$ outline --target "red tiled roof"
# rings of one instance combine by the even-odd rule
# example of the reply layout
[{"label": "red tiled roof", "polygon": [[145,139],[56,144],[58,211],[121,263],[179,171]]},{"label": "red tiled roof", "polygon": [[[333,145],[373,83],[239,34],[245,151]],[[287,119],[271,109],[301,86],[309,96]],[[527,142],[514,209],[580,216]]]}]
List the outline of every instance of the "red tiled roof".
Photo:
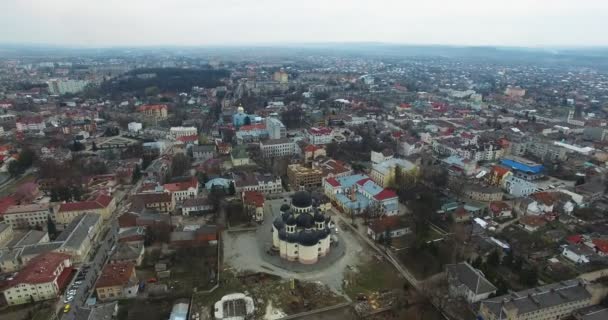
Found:
[{"label": "red tiled roof", "polygon": [[118,263],[107,264],[105,265],[97,282],[95,286],[97,288],[109,287],[114,286],[123,286],[128,284],[131,277],[135,271],[135,265],[131,262],[116,262]]},{"label": "red tiled roof", "polygon": [[520,218],[520,223],[524,224],[525,225],[534,226],[539,227],[537,226],[542,226],[546,224],[546,220],[542,218],[543,217],[528,215],[530,216],[524,216]]},{"label": "red tiled roof", "polygon": [[531,197],[535,200],[539,202],[541,202],[546,205],[551,205],[553,204],[555,200],[554,196],[550,193],[546,192],[538,192],[531,195]]},{"label": "red tiled roof", "polygon": [[0,199],[0,215],[4,214],[6,210],[10,207],[17,204],[13,196],[6,196],[1,198]]},{"label": "red tiled roof", "polygon": [[60,276],[53,274],[57,269],[65,260],[69,260],[70,256],[66,254],[54,252],[47,252],[39,255],[30,260],[21,271],[18,272],[13,279],[9,281],[9,287],[23,283],[34,284],[48,283],[53,281]]},{"label": "red tiled roof", "polygon": [[318,150],[322,149],[324,148],[314,145],[310,144],[308,145],[304,148],[305,153],[306,152],[314,152]]},{"label": "red tiled roof", "polygon": [[245,125],[241,126],[239,131],[246,131],[261,130],[265,130],[266,128],[264,124],[253,124],[251,125]]},{"label": "red tiled roof", "polygon": [[511,209],[509,205],[506,203],[502,201],[492,201],[489,206],[491,211],[495,213],[497,213]]},{"label": "red tiled roof", "polygon": [[389,189],[384,189],[384,190],[374,196],[375,199],[381,201],[397,197],[397,195],[393,190]]},{"label": "red tiled roof", "polygon": [[192,177],[192,178],[186,181],[182,181],[178,182],[165,184],[164,187],[167,190],[171,192],[188,190],[190,188],[196,188],[197,186],[198,181],[196,177]]},{"label": "red tiled roof", "polygon": [[105,194],[100,194],[93,200],[84,201],[69,203],[65,203],[60,205],[59,212],[79,211],[102,209],[108,207],[113,199],[112,197]]},{"label": "red tiled roof", "polygon": [[138,107],[137,110],[139,111],[154,110],[167,109],[167,105],[163,104],[159,104],[157,105],[143,105]]},{"label": "red tiled roof", "polygon": [[342,185],[333,177],[331,178],[326,179],[326,180],[330,185],[334,187],[338,187]]},{"label": "red tiled roof", "polygon": [[566,238],[566,241],[571,244],[577,244],[582,243],[583,239],[583,236],[581,235],[571,235]]},{"label": "red tiled roof", "polygon": [[504,176],[507,173],[511,171],[508,168],[501,166],[496,165],[492,167],[493,172],[500,176]]},{"label": "red tiled roof", "polygon": [[185,142],[193,142],[198,140],[198,136],[196,135],[190,135],[188,136],[181,136],[177,138],[178,141]]},{"label": "red tiled roof", "polygon": [[243,194],[243,202],[246,204],[254,205],[257,207],[263,207],[264,205],[265,199],[263,194],[259,192],[255,191],[245,191]]},{"label": "red tiled roof", "polygon": [[401,226],[401,221],[399,217],[397,216],[387,216],[380,219],[378,219],[374,221],[369,224],[369,228],[376,234],[384,232],[387,230],[391,230],[396,229]]},{"label": "red tiled roof", "polygon": [[598,251],[600,251],[604,253],[608,253],[608,240],[600,239],[593,239],[592,242],[594,244]]},{"label": "red tiled roof", "polygon": [[18,123],[29,124],[38,124],[44,122],[43,118],[40,116],[35,116],[33,117],[24,117],[17,121]]},{"label": "red tiled roof", "polygon": [[367,177],[369,178],[365,178],[358,181],[357,182],[358,185],[363,186],[366,182],[371,180],[371,178]]},{"label": "red tiled roof", "polygon": [[333,130],[331,128],[323,127],[313,127],[309,129],[308,128],[308,133],[314,135],[327,135],[331,134]]}]

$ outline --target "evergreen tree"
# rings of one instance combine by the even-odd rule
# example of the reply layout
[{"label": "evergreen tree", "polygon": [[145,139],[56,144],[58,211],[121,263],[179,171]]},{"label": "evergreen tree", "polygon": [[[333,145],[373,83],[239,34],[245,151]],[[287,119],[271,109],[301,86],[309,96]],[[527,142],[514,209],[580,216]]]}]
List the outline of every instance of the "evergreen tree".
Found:
[{"label": "evergreen tree", "polygon": [[132,177],[132,182],[134,183],[138,181],[142,176],[141,170],[139,165],[136,165],[136,166],[133,172]]},{"label": "evergreen tree", "polygon": [[230,182],[229,189],[229,194],[231,195],[235,195],[236,193],[234,182]]},{"label": "evergreen tree", "polygon": [[47,229],[48,233],[50,236],[54,236],[57,232],[57,229],[55,223],[51,218],[50,215],[47,219]]}]

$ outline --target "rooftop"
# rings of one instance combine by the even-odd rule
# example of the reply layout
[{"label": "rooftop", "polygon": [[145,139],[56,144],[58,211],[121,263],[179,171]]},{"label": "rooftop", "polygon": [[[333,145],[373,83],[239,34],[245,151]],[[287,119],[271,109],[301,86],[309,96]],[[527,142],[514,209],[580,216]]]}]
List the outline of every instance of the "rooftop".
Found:
[{"label": "rooftop", "polygon": [[59,274],[53,274],[56,270],[65,260],[69,260],[70,256],[66,254],[53,252],[46,252],[35,257],[28,262],[23,269],[16,274],[13,279],[9,281],[9,286],[13,286],[21,283],[38,284],[50,282],[59,276]]},{"label": "rooftop", "polygon": [[477,270],[464,261],[462,263],[446,265],[446,270],[449,278],[455,279],[459,283],[464,285],[471,291],[477,295],[496,291],[497,289],[493,284],[489,282],[479,270]]},{"label": "rooftop", "polygon": [[106,264],[103,269],[99,278],[95,286],[97,288],[116,286],[124,286],[129,284],[131,278],[135,272],[135,265],[130,262],[118,262],[111,264]]}]

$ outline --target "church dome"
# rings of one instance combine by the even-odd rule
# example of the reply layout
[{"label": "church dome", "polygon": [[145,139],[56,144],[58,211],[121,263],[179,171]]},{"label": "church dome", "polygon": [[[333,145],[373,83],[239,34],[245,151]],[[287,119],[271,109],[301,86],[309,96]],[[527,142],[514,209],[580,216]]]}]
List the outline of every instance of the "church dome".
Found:
[{"label": "church dome", "polygon": [[283,229],[285,226],[284,220],[280,217],[278,217],[274,220],[273,224],[276,229],[279,230]]},{"label": "church dome", "polygon": [[240,106],[237,108],[237,112],[240,113],[244,113],[244,108],[241,106]]},{"label": "church dome", "polygon": [[283,204],[282,206],[281,204],[280,210],[281,212],[285,212],[289,210],[290,208],[291,207],[287,204]]},{"label": "church dome", "polygon": [[284,216],[284,221],[286,225],[293,226],[297,224],[298,224],[296,219],[293,214],[290,214],[285,217]]},{"label": "church dome", "polygon": [[299,191],[294,194],[294,195],[292,199],[292,205],[299,208],[306,208],[311,206],[312,204],[312,199],[309,192],[303,191]]},{"label": "church dome", "polygon": [[314,215],[314,221],[317,222],[323,222],[325,221],[325,217],[320,211],[316,211]]},{"label": "church dome", "polygon": [[299,214],[296,220],[298,227],[304,228],[307,229],[312,228],[314,225],[314,219],[312,215],[307,213],[301,213],[303,214]]},{"label": "church dome", "polygon": [[319,240],[318,233],[314,231],[310,230],[303,230],[305,231],[301,231],[298,235],[298,243],[301,245],[311,247],[309,246],[313,246],[317,244]]}]

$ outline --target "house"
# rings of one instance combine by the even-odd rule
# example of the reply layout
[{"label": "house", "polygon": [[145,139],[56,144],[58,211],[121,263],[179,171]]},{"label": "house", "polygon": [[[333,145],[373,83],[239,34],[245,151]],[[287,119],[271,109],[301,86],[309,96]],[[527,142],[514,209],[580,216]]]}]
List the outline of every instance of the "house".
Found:
[{"label": "house", "polygon": [[9,224],[13,229],[17,229],[21,228],[46,226],[49,217],[54,220],[55,216],[52,206],[48,203],[43,203],[39,204],[15,205],[8,207],[4,213],[3,217],[5,222]]},{"label": "house", "polygon": [[489,209],[490,213],[493,218],[508,218],[512,217],[512,209],[506,202],[502,201],[492,201],[489,205]]},{"label": "house", "polygon": [[55,252],[47,252],[37,256],[29,261],[17,274],[5,283],[0,284],[0,289],[4,295],[4,299],[8,305],[15,305],[31,303],[33,301],[40,301],[54,299],[60,296],[62,291],[69,282],[72,271],[70,257],[69,255]]},{"label": "house", "polygon": [[201,197],[197,198],[188,199],[184,200],[181,205],[181,209],[182,215],[189,216],[197,214],[202,214],[212,212],[214,209],[213,203],[211,203],[207,197]]},{"label": "house", "polygon": [[488,202],[493,201],[500,201],[503,197],[503,193],[501,189],[497,187],[489,186],[483,186],[479,184],[465,184],[463,192],[465,196],[473,200],[480,201]]},{"label": "house", "polygon": [[163,104],[160,104],[156,105],[143,105],[138,107],[137,110],[141,114],[146,118],[150,118],[154,120],[162,120],[167,118],[168,116],[168,109],[167,105]]},{"label": "house", "polygon": [[211,245],[217,244],[218,236],[218,230],[217,226],[211,225],[203,225],[194,230],[175,231],[170,233],[170,245],[173,247],[193,247]]},{"label": "house", "polygon": [[131,262],[118,262],[116,263],[106,264],[103,268],[99,277],[95,285],[95,290],[99,301],[104,301],[128,298],[133,298],[137,295],[138,289],[138,281],[135,269],[135,264]]},{"label": "house", "polygon": [[326,151],[324,147],[325,146],[319,146],[312,144],[308,144],[304,149],[304,160],[305,162],[309,162],[314,160],[318,157],[325,157],[326,155]]},{"label": "house", "polygon": [[531,215],[527,215],[529,216],[524,216],[519,219],[520,224],[526,231],[533,232],[537,231],[540,228],[546,225],[546,223],[547,223],[545,219],[539,216]]},{"label": "house", "polygon": [[493,284],[486,279],[482,272],[474,268],[466,262],[462,262],[455,264],[450,264],[446,265],[446,271],[449,287],[449,292],[451,296],[463,297],[468,303],[474,303],[489,298],[490,295],[496,293],[497,289]]},{"label": "house", "polygon": [[377,241],[387,236],[391,238],[400,237],[404,235],[409,234],[411,231],[408,225],[405,224],[402,219],[398,216],[386,216],[375,220],[369,223],[367,230],[367,235],[374,240]]},{"label": "house", "polygon": [[197,145],[192,147],[192,154],[195,161],[205,161],[214,158],[216,154],[216,149],[215,145]]},{"label": "house", "polygon": [[234,148],[231,150],[230,155],[232,166],[236,167],[241,166],[245,166],[250,164],[250,160],[249,155],[244,146],[239,146]]},{"label": "house", "polygon": [[255,221],[260,222],[264,220],[264,207],[265,199],[264,195],[260,192],[256,191],[244,191],[242,194],[242,199],[245,210],[247,210]]},{"label": "house", "polygon": [[573,311],[588,306],[592,304],[592,296],[586,287],[582,280],[575,279],[550,284],[504,295],[484,300],[480,303],[479,317],[488,320],[496,320],[500,319],[509,320],[540,319],[564,319],[571,315]]},{"label": "house", "polygon": [[197,197],[199,188],[199,183],[197,177],[190,177],[190,178],[175,182],[168,183],[163,186],[165,191],[170,193],[172,195],[174,203],[178,203],[183,201],[187,199],[192,199]]},{"label": "house", "polygon": [[563,247],[561,255],[575,263],[580,264],[585,264],[590,262],[590,258],[594,255],[594,251],[590,248],[586,246],[582,245],[567,245]]},{"label": "house", "polygon": [[378,211],[379,215],[395,215],[399,213],[398,198],[396,194],[393,190],[381,187],[373,181],[368,176],[360,174],[356,174],[347,176],[324,178],[322,183],[325,195],[331,200],[334,207],[339,211],[350,214],[353,210],[355,214],[359,214],[366,210],[371,210]]},{"label": "house", "polygon": [[132,205],[132,209],[145,209],[152,210],[164,213],[169,213],[174,211],[175,207],[175,200],[173,196],[169,193],[165,192],[153,192],[149,193],[143,193],[137,194],[133,196]]},{"label": "house", "polygon": [[105,220],[109,219],[116,208],[116,204],[115,199],[111,196],[100,192],[97,196],[86,201],[67,203],[61,204],[56,214],[56,222],[62,224],[67,224],[77,217],[85,213],[97,213]]},{"label": "house", "polygon": [[40,116],[36,116],[32,117],[23,117],[16,121],[16,128],[18,132],[33,131],[41,131],[45,129],[46,125],[43,118]]},{"label": "house", "polygon": [[129,262],[135,264],[135,266],[140,266],[143,260],[144,254],[144,245],[143,240],[139,242],[119,242],[113,255],[109,258],[109,263],[122,263]]},{"label": "house", "polygon": [[326,127],[310,127],[306,132],[306,136],[309,142],[314,145],[323,145],[328,144],[332,141],[333,137],[333,129]]},{"label": "house", "polygon": [[472,217],[471,213],[461,206],[462,207],[459,207],[451,213],[452,218],[455,223],[458,223],[470,221]]}]

